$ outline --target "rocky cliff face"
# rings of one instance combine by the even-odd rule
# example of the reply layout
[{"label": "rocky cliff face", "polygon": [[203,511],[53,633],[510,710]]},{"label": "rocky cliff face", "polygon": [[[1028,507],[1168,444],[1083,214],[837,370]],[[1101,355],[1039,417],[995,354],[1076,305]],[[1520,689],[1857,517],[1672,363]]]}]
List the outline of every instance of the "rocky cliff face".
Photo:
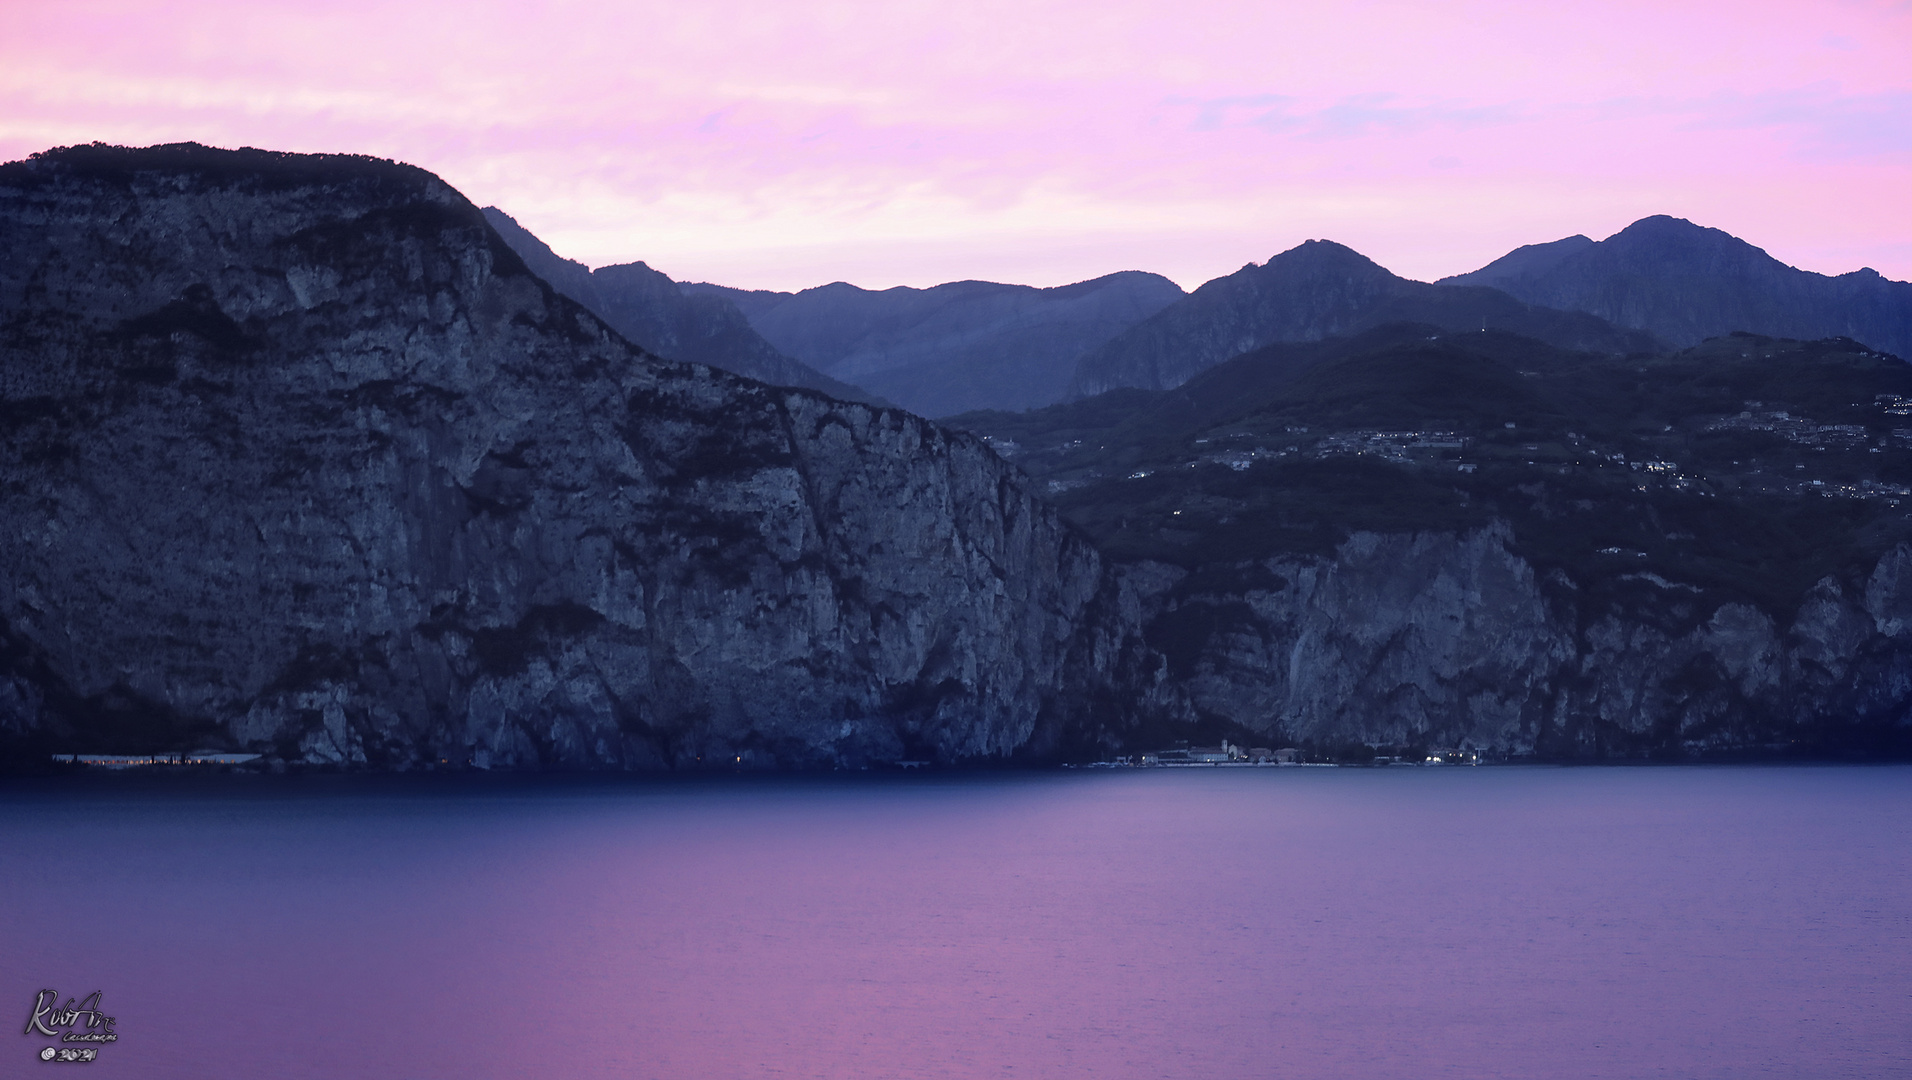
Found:
[{"label": "rocky cliff face", "polygon": [[1787,266],[1758,248],[1724,232],[1665,215],[1642,219],[1604,241],[1593,243],[1581,237],[1520,249],[1480,270],[1444,280],[1442,284],[1499,287],[1531,303],[1594,314],[1617,325],[1645,330],[1671,343],[1685,346],[1735,331],[1802,339],[1846,337],[1902,357],[1912,357],[1912,283],[1890,281],[1868,268],[1832,278]]},{"label": "rocky cliff face", "polygon": [[501,210],[489,206],[482,212],[497,233],[534,274],[565,296],[584,306],[627,340],[664,358],[713,366],[777,386],[798,386],[816,390],[842,399],[881,405],[888,403],[852,385],[833,379],[782,353],[752,329],[742,312],[722,297],[684,292],[678,282],[640,262],[589,269],[580,263],[563,258]]},{"label": "rocky cliff face", "polygon": [[1214,280],[1080,359],[1070,388],[1083,397],[1122,387],[1165,389],[1180,385],[1196,374],[1236,356],[1277,342],[1311,342],[1396,322],[1422,323],[1452,331],[1492,328],[1522,334],[1561,348],[1604,353],[1648,352],[1657,346],[1649,334],[1622,331],[1596,317],[1535,306],[1493,288],[1448,289],[1400,278],[1349,248],[1327,241],[1309,241],[1258,266],[1250,264],[1234,274]]},{"label": "rocky cliff face", "polygon": [[226,745],[307,761],[390,768],[434,763],[640,767],[727,763],[818,766],[901,758],[1002,758],[1027,749],[1055,717],[1076,626],[1102,579],[1098,560],[983,444],[912,417],[650,358],[530,273],[467,201],[428,173],[376,160],[215,151],[188,145],[140,151],[78,147],[0,169],[0,736],[18,747],[118,750]]},{"label": "rocky cliff face", "polygon": [[[1499,524],[1472,533],[1355,534],[1326,557],[1291,556],[1197,573],[1151,562],[1121,567],[1116,574],[1132,638],[1102,646],[1133,679],[1128,691],[1145,703],[1136,715],[1153,718],[1140,742],[1177,727],[1204,723],[1221,732],[1234,725],[1266,740],[1437,746],[1465,745],[1502,753],[1591,758],[1662,756],[1725,750],[1875,751],[1912,742],[1912,546],[1900,545],[1850,581],[1828,576],[1795,609],[1776,616],[1748,604],[1710,602],[1700,589],[1643,573],[1581,583],[1556,570],[1542,574],[1511,549],[1512,533]],[[1101,737],[1134,744],[1138,736],[1105,729]]]}]

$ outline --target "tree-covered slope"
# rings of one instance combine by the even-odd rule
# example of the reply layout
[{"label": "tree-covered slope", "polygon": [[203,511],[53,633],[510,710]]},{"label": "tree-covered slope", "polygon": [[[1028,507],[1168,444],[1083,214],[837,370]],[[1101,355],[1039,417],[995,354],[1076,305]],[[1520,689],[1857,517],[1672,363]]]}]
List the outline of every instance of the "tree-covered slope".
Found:
[{"label": "tree-covered slope", "polygon": [[[1670,355],[1624,358],[1565,350],[1513,335],[1403,324],[1318,343],[1274,346],[1233,359],[1167,391],[1124,390],[1032,413],[957,416],[1047,485],[1067,519],[1086,531],[1132,585],[1145,642],[1164,659],[1146,686],[1161,715],[1208,723],[1210,734],[1334,744],[1531,745],[1553,754],[1681,754],[1698,748],[1908,747],[1912,678],[1912,366],[1844,339],[1800,343],[1736,334]],[[1172,723],[1142,729],[1165,739]]]}]

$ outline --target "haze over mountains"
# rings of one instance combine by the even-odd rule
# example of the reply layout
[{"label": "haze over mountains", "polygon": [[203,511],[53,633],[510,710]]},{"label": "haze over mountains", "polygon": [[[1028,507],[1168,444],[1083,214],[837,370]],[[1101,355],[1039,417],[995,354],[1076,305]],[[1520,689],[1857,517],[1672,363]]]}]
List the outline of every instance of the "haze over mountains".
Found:
[{"label": "haze over mountains", "polygon": [[750,292],[705,284],[685,285],[685,292],[721,295],[735,302],[757,330],[776,347],[827,374],[851,382],[931,418],[974,409],[1024,409],[1054,403],[1066,396],[1080,356],[1184,296],[1178,285],[1158,275],[1128,271],[1051,289],[966,280],[923,289],[900,287],[873,292],[840,282],[796,293]]},{"label": "haze over mountains", "polygon": [[1602,242],[1579,236],[1523,247],[1478,270],[1430,284],[1401,278],[1344,245],[1315,239],[1185,293],[1159,275],[1130,270],[1053,289],[977,281],[870,291],[840,282],[791,293],[744,290],[711,283],[677,283],[639,262],[591,270],[563,259],[494,207],[492,221],[528,264],[632,339],[669,357],[701,361],[780,384],[808,386],[841,396],[894,403],[931,418],[978,410],[1026,410],[1119,388],[1166,389],[1237,355],[1283,342],[1318,341],[1402,321],[1452,330],[1502,330],[1566,349],[1613,355],[1646,354],[1735,331],[1801,338],[1843,336],[1900,356],[1912,354],[1912,284],[1889,281],[1867,269],[1832,278],[1791,268],[1731,235],[1666,216],[1643,219]]},{"label": "haze over mountains", "polygon": [[830,378],[779,351],[756,332],[737,309],[716,295],[685,295],[678,283],[640,261],[594,269],[560,256],[499,208],[489,206],[482,211],[491,225],[528,267],[563,294],[588,308],[628,339],[668,359],[706,364],[776,385],[808,387],[847,400],[877,401],[864,390]]},{"label": "haze over mountains", "polygon": [[1157,275],[1129,271],[1054,289],[965,280],[924,289],[865,290],[840,282],[792,294],[743,290],[705,283],[679,283],[639,261],[593,269],[562,257],[497,207],[486,217],[527,264],[562,293],[586,306],[629,339],[667,358],[704,363],[775,384],[813,388],[847,400],[897,404],[929,418],[982,408],[1024,409],[1063,399],[1082,354],[1184,295],[1177,285]]}]

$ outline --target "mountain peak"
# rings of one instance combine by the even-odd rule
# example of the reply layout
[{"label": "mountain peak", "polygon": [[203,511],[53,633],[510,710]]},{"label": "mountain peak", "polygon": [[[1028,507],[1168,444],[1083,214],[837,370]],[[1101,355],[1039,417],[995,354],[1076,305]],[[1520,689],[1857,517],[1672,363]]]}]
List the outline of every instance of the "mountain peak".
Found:
[{"label": "mountain peak", "polygon": [[1669,215],[1653,215],[1639,219],[1597,244],[1581,238],[1562,258],[1535,258],[1535,251],[1553,244],[1519,249],[1477,271],[1442,280],[1442,285],[1493,285],[1533,304],[1594,314],[1624,327],[1648,331],[1673,344],[1688,345],[1735,331],[1809,340],[1843,335],[1901,356],[1912,350],[1912,286],[1861,271],[1833,278],[1791,267],[1760,248],[1725,231]]},{"label": "mountain peak", "polygon": [[1638,219],[1618,232],[1622,233],[1638,230],[1665,229],[1680,229],[1694,231],[1720,231],[1697,225],[1688,219],[1666,214],[1654,214]]},{"label": "mountain peak", "polygon": [[1708,235],[1731,238],[1731,234],[1718,229],[1699,225],[1687,219],[1664,214],[1646,216],[1631,223],[1608,238],[1609,240],[1624,236],[1691,236]]},{"label": "mountain peak", "polygon": [[1278,342],[1308,342],[1355,332],[1387,322],[1423,322],[1451,329],[1478,329],[1490,322],[1498,329],[1512,329],[1565,347],[1627,353],[1650,338],[1619,333],[1597,318],[1533,310],[1504,293],[1489,289],[1454,290],[1401,278],[1355,250],[1332,241],[1310,240],[1257,265],[1209,282],[1093,352],[1085,354],[1078,363],[1072,391],[1085,397],[1119,387],[1163,389],[1179,385],[1195,374],[1235,356]]},{"label": "mountain peak", "polygon": [[1319,265],[1354,264],[1372,268],[1385,273],[1389,272],[1355,249],[1331,240],[1319,239],[1310,239],[1270,258],[1264,267],[1273,267],[1277,264],[1310,266]]},{"label": "mountain peak", "polygon": [[1233,274],[1211,280],[1198,287],[1190,296],[1263,291],[1270,288],[1288,288],[1299,282],[1314,281],[1363,282],[1367,288],[1388,288],[1403,280],[1354,249],[1330,240],[1311,239],[1273,256],[1264,264],[1248,263]]},{"label": "mountain peak", "polygon": [[1748,257],[1754,253],[1766,259],[1772,259],[1765,251],[1721,229],[1698,225],[1686,219],[1663,215],[1654,215],[1636,221],[1608,238],[1601,246],[1615,250],[1633,249],[1653,252],[1657,257],[1680,252],[1735,252]]}]

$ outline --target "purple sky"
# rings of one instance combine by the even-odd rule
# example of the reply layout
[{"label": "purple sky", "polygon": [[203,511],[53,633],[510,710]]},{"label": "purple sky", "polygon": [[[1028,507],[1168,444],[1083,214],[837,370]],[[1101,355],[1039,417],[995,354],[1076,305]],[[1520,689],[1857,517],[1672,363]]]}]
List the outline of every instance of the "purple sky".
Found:
[{"label": "purple sky", "polygon": [[1154,269],[1190,286],[1314,237],[1343,241],[1403,275],[1426,279],[1472,269],[1515,246],[1583,232],[1600,239],[1642,215],[1665,212],[1734,232],[1793,265],[1834,274],[1869,264],[1891,278],[1912,279],[1912,1],[1315,3],[1097,0],[572,2],[192,0],[6,0],[0,39],[0,159],[72,142],[197,142],[390,156],[434,170],[479,203],[497,203],[563,253],[595,265],[641,258],[677,278],[788,290],[843,279],[874,288],[973,277],[1052,285],[1123,269]]}]

